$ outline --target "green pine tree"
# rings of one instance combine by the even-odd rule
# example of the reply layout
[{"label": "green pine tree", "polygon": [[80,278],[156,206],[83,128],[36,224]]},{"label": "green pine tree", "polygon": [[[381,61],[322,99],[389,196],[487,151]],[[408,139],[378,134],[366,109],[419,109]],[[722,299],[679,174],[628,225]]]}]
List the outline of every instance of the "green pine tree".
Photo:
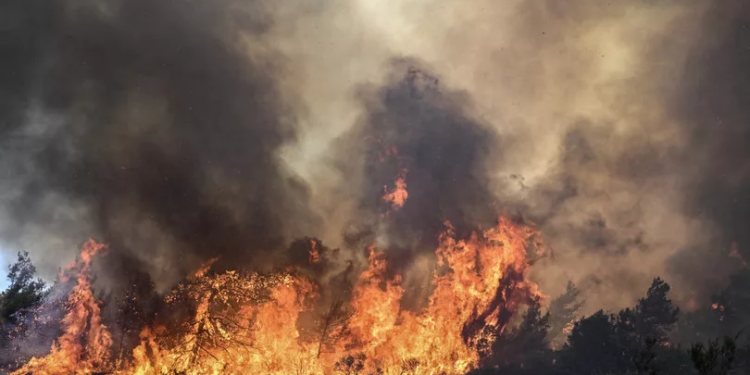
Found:
[{"label": "green pine tree", "polygon": [[36,268],[32,263],[27,252],[19,252],[17,261],[8,267],[9,271],[7,277],[10,283],[7,289],[0,294],[0,318],[5,325],[7,323],[16,324],[16,313],[24,309],[27,309],[39,304],[44,297],[47,289],[46,283],[36,276]]}]

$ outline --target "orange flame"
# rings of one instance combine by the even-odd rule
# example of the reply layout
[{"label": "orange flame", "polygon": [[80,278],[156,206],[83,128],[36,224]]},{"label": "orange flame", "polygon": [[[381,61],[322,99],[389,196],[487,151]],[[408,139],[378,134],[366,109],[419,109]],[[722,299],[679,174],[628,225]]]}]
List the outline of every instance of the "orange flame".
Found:
[{"label": "orange flame", "polygon": [[[230,271],[219,273],[211,272],[209,264],[179,286],[166,300],[170,304],[182,297],[194,303],[195,309],[178,334],[156,326],[142,331],[140,344],[132,353],[130,362],[113,364],[109,351],[111,339],[100,318],[100,310],[94,299],[87,274],[91,257],[104,247],[91,241],[85,245],[78,267],[77,284],[69,299],[69,311],[64,320],[65,332],[56,343],[47,357],[33,360],[15,374],[88,374],[98,371],[120,374],[154,375],[159,374],[296,374],[317,375],[343,373],[362,373],[432,375],[464,374],[479,363],[482,348],[476,343],[494,340],[492,332],[501,332],[524,296],[541,296],[535,285],[526,280],[528,246],[534,231],[501,217],[497,226],[467,239],[457,239],[449,224],[435,252],[439,262],[432,279],[433,292],[426,307],[416,313],[400,309],[404,294],[400,276],[387,277],[387,256],[373,246],[369,247],[368,267],[360,274],[344,313],[336,320],[331,314],[342,312],[334,305],[325,320],[325,328],[313,339],[302,335],[297,324],[302,313],[311,311],[318,296],[317,285],[301,276],[286,273],[268,276]],[[482,329],[470,329],[478,324]]]},{"label": "orange flame", "polygon": [[395,187],[390,191],[388,191],[387,185],[384,189],[386,193],[383,197],[383,200],[391,204],[391,207],[395,210],[402,208],[409,196],[407,189],[406,177],[409,170],[403,169],[400,173],[395,182]]},{"label": "orange flame", "polygon": [[105,246],[89,239],[83,246],[79,259],[68,265],[64,275],[63,281],[67,281],[67,273],[77,269],[76,284],[68,297],[67,304],[69,310],[62,320],[63,333],[52,346],[50,354],[42,358],[32,358],[25,366],[13,373],[18,375],[31,373],[42,375],[75,374],[88,374],[108,368],[110,364],[107,360],[112,342],[111,335],[102,322],[100,308],[93,294],[88,274],[93,257],[104,250]]}]

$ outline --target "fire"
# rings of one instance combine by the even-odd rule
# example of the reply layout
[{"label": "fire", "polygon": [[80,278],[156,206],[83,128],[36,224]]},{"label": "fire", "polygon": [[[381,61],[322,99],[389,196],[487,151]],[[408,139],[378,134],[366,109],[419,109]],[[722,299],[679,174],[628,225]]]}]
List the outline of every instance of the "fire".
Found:
[{"label": "fire", "polygon": [[105,250],[105,246],[90,239],[83,247],[78,260],[73,262],[66,267],[61,276],[63,282],[67,281],[69,274],[76,270],[76,284],[70,293],[67,301],[67,305],[69,310],[62,320],[63,328],[63,333],[51,348],[50,354],[42,358],[33,358],[24,366],[13,374],[26,374],[52,375],[67,374],[88,374],[106,369],[111,365],[107,360],[112,342],[111,335],[102,322],[100,308],[93,294],[88,274],[90,269],[91,263],[95,255]]},{"label": "fire", "polygon": [[392,208],[395,210],[402,208],[408,198],[408,193],[407,189],[406,178],[408,171],[405,169],[400,172],[395,182],[395,186],[392,190],[388,191],[387,185],[385,188],[386,193],[383,197],[383,201],[390,203]]},{"label": "fire", "polygon": [[403,207],[409,197],[406,180],[409,170],[403,167],[404,162],[399,153],[398,148],[394,145],[387,145],[380,139],[375,139],[375,141],[381,149],[378,154],[380,163],[385,163],[389,161],[395,164],[399,170],[392,190],[387,185],[383,187],[384,193],[382,200],[390,205],[393,210],[397,211]]},{"label": "fire", "polygon": [[318,263],[320,255],[317,242],[313,240],[311,240],[308,260],[310,264],[313,264]]},{"label": "fire", "polygon": [[[351,295],[346,301],[332,301],[314,335],[303,334],[299,324],[301,315],[312,311],[321,297],[319,284],[293,272],[265,275],[236,271],[214,272],[209,262],[166,297],[166,302],[175,306],[191,305],[189,317],[174,327],[149,327],[140,332],[141,342],[125,362],[113,362],[110,350],[112,339],[100,316],[100,309],[93,295],[89,278],[91,259],[105,247],[92,241],[86,243],[79,261],[70,269],[77,271],[77,283],[69,298],[69,311],[64,320],[65,333],[57,340],[48,356],[34,359],[14,374],[82,374],[101,373],[146,375],[167,374],[297,374],[316,375],[331,374],[438,375],[464,374],[476,366],[496,335],[504,330],[515,310],[531,296],[541,296],[536,286],[525,278],[529,263],[526,258],[535,231],[500,217],[498,226],[464,239],[457,238],[449,223],[435,252],[439,263],[432,276],[432,293],[425,307],[415,312],[400,309],[405,292],[401,277],[387,275],[387,254],[370,245],[368,264],[354,284]],[[310,261],[317,262],[319,253],[313,242]]]}]

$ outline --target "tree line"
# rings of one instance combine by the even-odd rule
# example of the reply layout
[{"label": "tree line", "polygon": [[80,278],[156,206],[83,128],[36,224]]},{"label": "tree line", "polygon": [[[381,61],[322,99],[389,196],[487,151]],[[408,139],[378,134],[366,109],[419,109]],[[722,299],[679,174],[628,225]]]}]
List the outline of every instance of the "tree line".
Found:
[{"label": "tree line", "polygon": [[[669,298],[670,285],[659,277],[655,278],[643,297],[633,306],[617,312],[598,311],[588,316],[577,315],[584,302],[583,293],[570,282],[565,292],[551,301],[545,312],[537,298],[531,301],[519,324],[507,331],[490,333],[495,337],[482,351],[481,366],[469,375],[636,375],[679,375],[686,374],[707,375],[750,374],[750,341],[744,332],[750,325],[750,270],[744,270],[731,277],[729,286],[712,297],[711,305],[686,313],[681,312]],[[43,354],[60,333],[59,319],[62,315],[66,285],[59,278],[52,287],[36,276],[36,270],[27,253],[19,253],[16,261],[8,267],[8,287],[0,295],[0,366],[7,369],[16,367],[32,356]],[[136,275],[120,292],[100,296],[106,312],[115,326],[114,354],[121,359],[138,343],[138,332],[151,323],[160,300],[153,290],[153,285]],[[353,356],[341,360],[336,368],[348,373],[356,373],[362,359]]]}]

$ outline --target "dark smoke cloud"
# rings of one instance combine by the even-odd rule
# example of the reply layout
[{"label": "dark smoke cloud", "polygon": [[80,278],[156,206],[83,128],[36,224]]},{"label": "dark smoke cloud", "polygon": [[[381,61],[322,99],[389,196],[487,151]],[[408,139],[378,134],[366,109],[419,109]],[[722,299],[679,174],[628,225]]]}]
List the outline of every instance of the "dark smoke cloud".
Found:
[{"label": "dark smoke cloud", "polygon": [[[0,237],[13,247],[29,247],[42,269],[53,270],[86,236],[97,236],[147,267],[157,279],[174,280],[204,258],[220,255],[230,264],[274,264],[289,254],[306,255],[308,241],[295,242],[287,252],[278,252],[293,238],[316,236],[340,250],[335,257],[343,268],[351,253],[374,241],[385,246],[402,267],[410,266],[427,276],[433,269],[424,256],[431,253],[446,219],[456,225],[461,235],[489,224],[504,210],[537,223],[554,255],[534,264],[535,278],[550,295],[561,293],[569,279],[583,287],[590,310],[630,306],[656,275],[666,276],[680,304],[716,290],[732,270],[731,243],[748,259],[748,150],[748,6],[740,1],[705,2],[680,0],[611,2],[588,0],[567,3],[481,0],[469,3],[417,1],[404,5],[332,0],[299,7],[296,3],[256,1],[33,1],[7,0],[0,5],[0,41],[4,58],[0,62]],[[393,211],[381,197],[405,168],[409,197],[402,209]],[[277,155],[291,149],[294,171],[305,176],[303,184]],[[399,152],[380,158],[391,146]],[[394,61],[392,56],[415,56]]]},{"label": "dark smoke cloud", "polygon": [[[689,180],[686,189],[689,193],[688,204],[692,215],[706,219],[715,225],[714,237],[710,248],[687,249],[672,259],[671,269],[692,288],[714,291],[725,281],[728,270],[736,269],[742,262],[727,255],[734,249],[745,259],[750,259],[750,194],[750,92],[750,4],[742,1],[724,1],[715,3],[705,14],[700,25],[700,32],[687,61],[673,109],[683,122],[689,141],[684,157]],[[694,275],[706,275],[699,278]]]},{"label": "dark smoke cloud", "polygon": [[43,2],[36,2],[32,4],[22,1],[9,1],[3,3],[0,14],[0,45],[3,51],[3,58],[0,64],[0,118],[0,130],[5,134],[23,123],[24,110],[30,97],[35,70],[39,68],[40,56],[43,52],[45,39],[49,36],[52,18],[50,17],[51,9]]},{"label": "dark smoke cloud", "polygon": [[[497,211],[493,205],[495,199],[490,189],[487,158],[501,148],[500,139],[494,130],[467,112],[471,105],[468,93],[443,86],[438,77],[423,62],[405,58],[392,61],[386,83],[381,87],[368,86],[360,88],[359,95],[364,103],[365,114],[339,141],[336,160],[352,162],[340,165],[346,175],[360,177],[348,186],[359,197],[361,216],[355,215],[354,229],[364,226],[387,247],[400,248],[402,252],[433,252],[437,244],[439,234],[446,229],[445,223],[450,222],[456,229],[459,236],[465,236],[478,229],[493,224]],[[386,189],[392,189],[397,178],[404,170],[409,196],[402,208],[395,209],[382,199]]]},{"label": "dark smoke cloud", "polygon": [[[750,76],[746,70],[750,63],[750,8],[746,3],[729,1],[713,4],[705,11],[697,4],[687,5],[680,11],[695,18],[696,23],[674,23],[665,28],[670,32],[657,35],[641,45],[644,62],[637,75],[624,83],[609,81],[600,88],[602,94],[612,89],[618,95],[604,102],[613,116],[582,116],[582,120],[559,124],[564,130],[559,141],[559,156],[541,180],[527,189],[521,207],[530,219],[537,222],[553,248],[563,249],[538,270],[546,270],[564,265],[564,272],[592,295],[595,304],[613,306],[635,289],[644,290],[643,281],[658,275],[665,276],[675,287],[672,293],[679,302],[689,308],[695,303],[705,303],[709,295],[720,288],[742,263],[730,255],[735,240],[739,252],[746,260],[749,256],[747,224],[750,219],[748,199],[748,163]],[[660,123],[649,117],[653,105],[666,113]],[[645,7],[657,12],[662,5],[651,5]],[[575,16],[587,15],[577,10]],[[684,57],[678,51],[685,47]]]},{"label": "dark smoke cloud", "polygon": [[[381,84],[359,86],[357,94],[363,104],[363,115],[335,143],[333,159],[347,180],[336,195],[358,202],[344,233],[346,246],[360,251],[370,244],[385,252],[390,275],[402,275],[406,294],[401,308],[416,309],[428,300],[440,234],[446,230],[446,222],[453,226],[457,236],[462,238],[495,225],[499,212],[497,199],[491,189],[490,168],[492,157],[502,155],[503,141],[495,130],[472,114],[472,103],[469,93],[446,86],[429,65],[415,58],[400,58],[389,61],[385,81]],[[398,177],[404,178],[409,197],[399,209],[383,199],[386,192],[392,190]]]},{"label": "dark smoke cloud", "polygon": [[[58,235],[80,241],[84,232],[109,243],[113,249],[126,250],[149,262],[155,274],[178,276],[202,259],[218,256],[231,265],[263,263],[303,226],[317,220],[307,209],[307,187],[280,163],[276,154],[283,145],[295,139],[295,119],[282,100],[276,82],[283,73],[284,59],[263,43],[263,36],[271,25],[262,1],[116,1],[90,2],[4,2],[1,13],[13,21],[4,24],[4,57],[2,71],[2,172],[8,184],[3,202],[7,212],[1,235],[7,240],[28,243],[30,228],[41,226],[48,236]],[[73,205],[69,212],[59,212],[64,205]],[[42,262],[56,262],[54,253]]]},{"label": "dark smoke cloud", "polygon": [[700,174],[693,181],[696,187],[697,214],[704,214],[717,221],[728,241],[739,241],[743,253],[750,256],[750,233],[747,228],[750,217],[750,147],[750,69],[750,5],[746,2],[725,2],[714,6],[705,17],[702,27],[703,33],[687,65],[677,109],[684,117],[687,129],[691,135],[693,162],[697,159]]}]

